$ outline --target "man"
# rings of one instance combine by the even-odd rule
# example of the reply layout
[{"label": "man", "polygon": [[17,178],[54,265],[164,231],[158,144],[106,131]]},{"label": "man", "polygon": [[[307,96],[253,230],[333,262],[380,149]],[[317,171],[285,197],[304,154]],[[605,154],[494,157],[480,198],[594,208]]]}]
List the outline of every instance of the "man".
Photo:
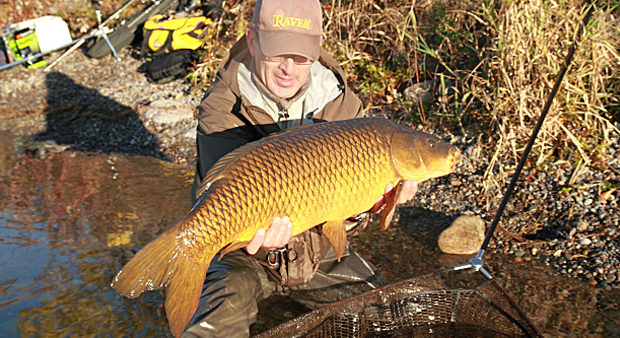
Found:
[{"label": "man", "polygon": [[[343,71],[336,61],[321,48],[321,9],[318,0],[257,0],[249,31],[231,49],[220,65],[216,79],[206,93],[199,107],[199,124],[197,132],[197,165],[192,197],[194,202],[205,189],[202,180],[209,169],[221,156],[242,145],[281,130],[297,125],[363,117],[361,101],[348,87]],[[272,225],[265,231],[260,229],[245,249],[232,252],[219,259],[219,255],[212,261],[208,271],[197,311],[184,332],[184,336],[249,336],[249,326],[255,321],[258,310],[257,303],[273,294],[287,295],[312,308],[380,286],[384,282],[372,265],[352,251],[347,242],[342,260],[338,262],[329,242],[317,226],[291,239],[292,225],[288,217],[274,219]],[[364,229],[368,220],[367,214],[353,215],[347,227],[348,235],[355,235]],[[401,203],[413,197],[417,188],[416,182],[406,181],[399,199]],[[370,211],[375,212],[382,208],[382,195]],[[391,193],[392,187],[387,185],[386,194]]]}]

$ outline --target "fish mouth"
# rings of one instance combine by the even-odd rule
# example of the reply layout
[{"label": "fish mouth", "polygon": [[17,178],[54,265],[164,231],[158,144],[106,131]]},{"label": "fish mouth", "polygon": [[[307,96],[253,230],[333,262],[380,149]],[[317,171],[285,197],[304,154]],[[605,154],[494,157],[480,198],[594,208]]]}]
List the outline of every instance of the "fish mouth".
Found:
[{"label": "fish mouth", "polygon": [[455,171],[455,170],[457,166],[460,161],[461,157],[461,153],[457,148],[450,156],[449,161],[450,169],[452,172]]}]

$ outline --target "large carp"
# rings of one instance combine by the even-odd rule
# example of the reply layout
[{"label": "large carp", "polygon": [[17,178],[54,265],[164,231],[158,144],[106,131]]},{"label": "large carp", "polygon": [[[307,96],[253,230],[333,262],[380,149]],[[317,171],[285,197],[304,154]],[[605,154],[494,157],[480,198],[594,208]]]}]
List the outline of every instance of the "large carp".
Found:
[{"label": "large carp", "polygon": [[452,172],[460,154],[457,148],[430,135],[414,131],[383,118],[361,118],[316,124],[292,128],[245,145],[222,157],[205,176],[206,189],[189,213],[181,220],[144,247],[120,270],[111,284],[122,295],[133,298],[145,291],[166,288],[165,308],[172,334],[179,337],[196,310],[208,266],[218,251],[222,255],[245,246],[260,228],[268,228],[275,217],[289,217],[293,225],[293,237],[319,224],[340,259],[346,242],[345,221],[348,217],[368,211],[383,194],[387,184],[392,183],[396,190],[381,212],[381,228],[386,229],[391,220],[403,179],[422,181]]}]

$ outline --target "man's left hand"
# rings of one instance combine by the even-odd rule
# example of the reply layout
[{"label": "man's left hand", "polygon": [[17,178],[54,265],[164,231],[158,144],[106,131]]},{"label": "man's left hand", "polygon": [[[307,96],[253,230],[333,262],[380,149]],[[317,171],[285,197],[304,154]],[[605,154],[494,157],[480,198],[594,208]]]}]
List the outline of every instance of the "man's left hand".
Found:
[{"label": "man's left hand", "polygon": [[248,244],[245,249],[249,254],[254,255],[262,247],[272,250],[284,247],[289,241],[292,235],[293,226],[288,216],[283,217],[275,217],[271,224],[267,230],[259,229],[252,240]]}]

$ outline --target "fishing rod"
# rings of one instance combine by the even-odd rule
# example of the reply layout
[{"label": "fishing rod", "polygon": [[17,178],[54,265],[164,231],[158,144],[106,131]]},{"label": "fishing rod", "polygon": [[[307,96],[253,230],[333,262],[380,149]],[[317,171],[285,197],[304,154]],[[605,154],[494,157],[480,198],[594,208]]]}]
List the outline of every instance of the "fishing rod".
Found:
[{"label": "fishing rod", "polygon": [[575,39],[571,45],[565,58],[564,63],[557,77],[553,87],[547,99],[537,123],[526,147],[521,157],[493,220],[479,251],[475,257],[471,259],[468,263],[441,270],[441,272],[462,270],[472,268],[476,271],[480,271],[487,279],[493,279],[488,271],[483,268],[483,262],[482,257],[489,243],[498,224],[502,214],[524,166],[527,158],[533,146],[539,132],[550,109],[550,107],[558,91],[564,76],[569,68],[572,59],[577,48],[578,40],[582,33],[584,25],[588,22],[594,7],[591,5],[583,20],[582,24],[579,28]]}]

